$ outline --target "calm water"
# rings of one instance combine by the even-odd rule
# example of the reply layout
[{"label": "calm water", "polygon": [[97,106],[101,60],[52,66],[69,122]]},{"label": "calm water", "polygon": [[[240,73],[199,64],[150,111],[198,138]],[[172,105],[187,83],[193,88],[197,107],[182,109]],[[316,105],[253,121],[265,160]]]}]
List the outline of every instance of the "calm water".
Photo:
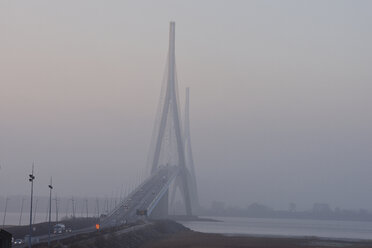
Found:
[{"label": "calm water", "polygon": [[310,236],[330,238],[361,239],[372,239],[372,222],[346,221],[313,220],[291,219],[274,219],[252,218],[219,217],[208,217],[216,220],[220,220],[222,222],[182,222],[182,224],[191,229],[196,231],[210,233],[249,235],[288,236]]}]

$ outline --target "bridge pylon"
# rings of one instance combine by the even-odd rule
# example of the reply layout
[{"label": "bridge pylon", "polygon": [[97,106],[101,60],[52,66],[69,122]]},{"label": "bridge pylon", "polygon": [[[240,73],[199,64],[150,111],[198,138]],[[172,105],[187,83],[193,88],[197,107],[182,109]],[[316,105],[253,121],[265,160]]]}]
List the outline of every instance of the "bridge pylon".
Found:
[{"label": "bridge pylon", "polygon": [[190,130],[189,109],[189,94],[190,90],[187,86],[186,91],[185,106],[184,129],[184,143],[185,153],[186,165],[188,169],[188,185],[190,189],[191,204],[194,211],[200,209],[198,194],[197,187],[197,183],[195,170],[193,157],[192,153],[191,142]]},{"label": "bridge pylon", "polygon": [[178,96],[175,56],[175,22],[170,22],[169,43],[169,48],[167,62],[167,68],[165,76],[165,80],[162,89],[157,118],[155,125],[150,153],[149,161],[151,164],[151,174],[154,174],[160,166],[175,165],[180,167],[179,176],[177,176],[175,185],[176,185],[180,188],[185,205],[186,215],[192,215],[192,208],[188,174],[188,169],[186,166],[186,161],[184,145],[184,139],[181,125]]}]

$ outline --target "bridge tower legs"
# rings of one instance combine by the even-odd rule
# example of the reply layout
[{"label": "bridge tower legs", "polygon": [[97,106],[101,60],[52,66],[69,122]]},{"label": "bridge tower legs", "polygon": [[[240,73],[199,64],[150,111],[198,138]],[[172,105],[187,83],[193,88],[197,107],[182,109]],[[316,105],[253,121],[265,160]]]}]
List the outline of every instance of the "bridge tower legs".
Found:
[{"label": "bridge tower legs", "polygon": [[178,106],[177,87],[176,83],[177,79],[176,75],[175,52],[175,23],[171,21],[170,25],[169,42],[168,63],[166,83],[165,96],[160,104],[161,112],[161,117],[159,125],[155,131],[156,132],[155,141],[155,147],[151,162],[151,173],[153,174],[161,164],[159,163],[168,163],[168,161],[160,161],[162,151],[165,147],[166,134],[171,130],[175,137],[175,144],[176,148],[175,151],[178,159],[177,164],[180,168],[180,174],[178,178],[180,190],[182,191],[187,215],[192,216],[191,197],[188,182],[183,134],[181,130],[180,115]]}]

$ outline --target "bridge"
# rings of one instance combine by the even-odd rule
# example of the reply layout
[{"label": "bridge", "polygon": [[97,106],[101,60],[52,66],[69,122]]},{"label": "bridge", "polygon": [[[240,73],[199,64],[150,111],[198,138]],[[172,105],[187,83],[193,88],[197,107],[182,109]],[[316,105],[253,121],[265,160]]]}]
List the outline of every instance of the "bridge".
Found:
[{"label": "bridge", "polygon": [[[163,84],[154,128],[153,137],[150,148],[148,165],[151,170],[150,176],[115,207],[106,217],[101,220],[101,228],[111,227],[134,221],[140,218],[150,218],[154,219],[165,218],[168,216],[168,207],[170,203],[174,203],[176,192],[179,191],[185,205],[185,215],[192,216],[194,211],[199,207],[195,173],[192,155],[189,125],[189,89],[186,90],[186,98],[184,122],[184,129],[182,129],[179,107],[177,80],[175,60],[175,23],[171,21],[169,35],[169,48],[167,62],[166,74]],[[171,197],[168,196],[171,191]]]},{"label": "bridge", "polygon": [[[191,145],[189,122],[189,88],[186,89],[186,99],[184,115],[184,124],[182,129],[179,101],[175,60],[175,22],[170,22],[169,47],[165,77],[162,87],[149,154],[148,165],[150,172],[149,176],[105,216],[100,217],[100,228],[104,229],[117,226],[136,221],[140,219],[160,219],[168,217],[168,206],[174,203],[175,199],[176,193],[179,192],[185,207],[185,215],[191,217],[199,207],[197,188]],[[45,242],[49,240],[54,241],[63,239],[80,234],[89,233],[95,231],[95,227],[91,226],[61,235],[42,235],[37,237],[29,238],[34,243]],[[127,231],[134,230],[141,226],[135,226],[125,230]]]}]

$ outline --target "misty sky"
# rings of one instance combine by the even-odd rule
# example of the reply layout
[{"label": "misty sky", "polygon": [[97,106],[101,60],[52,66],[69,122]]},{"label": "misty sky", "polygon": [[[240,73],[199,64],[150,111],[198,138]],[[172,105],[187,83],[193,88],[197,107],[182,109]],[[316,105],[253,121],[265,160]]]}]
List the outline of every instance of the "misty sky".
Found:
[{"label": "misty sky", "polygon": [[34,160],[36,164],[36,194],[47,195],[49,177],[53,176],[56,193],[61,196],[101,196],[114,194],[123,186],[133,184],[144,171],[166,59],[169,21],[176,21],[176,56],[180,99],[183,107],[185,86],[191,88],[191,135],[201,203],[208,206],[212,200],[224,201],[229,205],[244,206],[253,202],[258,202],[286,210],[289,202],[296,202],[299,208],[310,208],[314,202],[328,202],[333,207],[357,208],[361,207],[372,209],[372,69],[372,1],[215,1],[126,1],[72,0],[54,1],[0,0],[0,165],[0,195],[29,194],[29,184],[26,179]]}]

